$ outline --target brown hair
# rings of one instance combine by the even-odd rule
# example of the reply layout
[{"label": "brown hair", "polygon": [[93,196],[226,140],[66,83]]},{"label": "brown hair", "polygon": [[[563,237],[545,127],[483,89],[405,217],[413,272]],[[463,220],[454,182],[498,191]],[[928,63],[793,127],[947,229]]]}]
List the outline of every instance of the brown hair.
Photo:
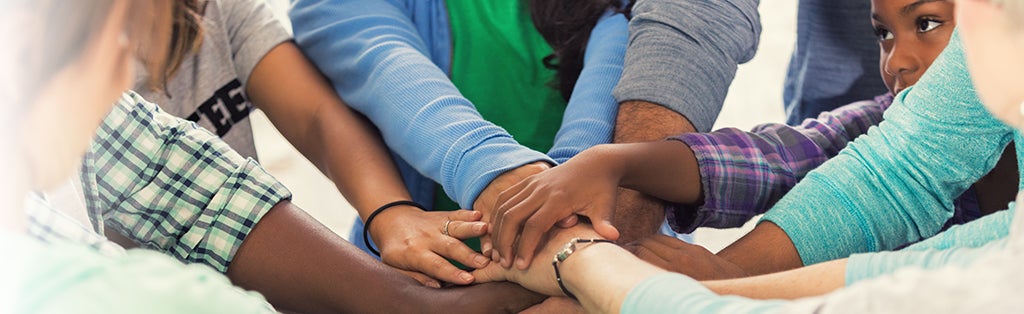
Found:
[{"label": "brown hair", "polygon": [[162,67],[162,71],[156,72],[151,72],[150,79],[148,83],[149,87],[155,89],[162,89],[164,85],[176,72],[184,60],[196,51],[202,43],[203,33],[202,20],[207,0],[175,0],[172,15],[171,35],[167,55]]}]

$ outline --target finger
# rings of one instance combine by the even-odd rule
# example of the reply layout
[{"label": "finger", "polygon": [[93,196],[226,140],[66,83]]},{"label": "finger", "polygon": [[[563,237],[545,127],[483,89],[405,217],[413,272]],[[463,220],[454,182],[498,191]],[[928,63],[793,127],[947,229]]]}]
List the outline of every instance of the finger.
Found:
[{"label": "finger", "polygon": [[594,229],[598,234],[607,239],[615,241],[619,238],[620,234],[618,230],[614,226],[612,220],[612,215],[611,211],[604,211],[601,215],[596,217],[592,216],[588,216],[591,220]]},{"label": "finger", "polygon": [[448,233],[450,237],[462,240],[479,237],[484,235],[488,232],[487,224],[483,222],[469,222],[452,220],[452,221],[448,223]]},{"label": "finger", "polygon": [[520,182],[514,185],[513,185],[501,193],[498,200],[495,204],[495,208],[491,213],[491,218],[490,222],[494,223],[498,223],[502,215],[510,208],[526,199],[531,193],[529,192],[523,193],[524,190],[532,191],[530,188],[530,182]]},{"label": "finger", "polygon": [[472,222],[479,221],[483,218],[483,213],[479,211],[471,210],[455,210],[453,211],[447,212],[447,218],[453,221],[463,221]]},{"label": "finger", "polygon": [[432,277],[444,281],[460,285],[464,285],[474,282],[473,276],[467,272],[460,269],[451,264],[449,261],[433,252],[424,252],[421,256],[415,263],[414,267],[418,270]]},{"label": "finger", "polygon": [[407,276],[412,278],[420,283],[425,286],[435,288],[441,288],[440,282],[422,273],[395,268],[397,270],[403,274]]},{"label": "finger", "polygon": [[557,202],[549,206],[547,204],[539,210],[533,213],[533,216],[528,219],[525,223],[517,245],[517,249],[515,253],[515,263],[516,267],[522,270],[527,268],[532,260],[535,252],[541,241],[541,237],[545,235],[553,226],[556,221],[560,218],[556,210],[562,207],[561,203]]},{"label": "finger", "polygon": [[480,237],[480,241],[481,249],[482,254],[492,259],[493,260],[497,260],[496,254],[493,249],[491,237],[490,237],[489,233]]},{"label": "finger", "polygon": [[488,265],[488,266],[474,270],[472,273],[475,279],[475,283],[483,283],[501,281],[509,281],[509,270],[502,267],[496,263],[492,263]]},{"label": "finger", "polygon": [[480,268],[486,266],[491,260],[483,255],[474,251],[466,244],[454,238],[449,237],[445,237],[445,240],[437,247],[433,248],[434,252],[468,266],[475,268]]},{"label": "finger", "polygon": [[670,264],[669,261],[663,258],[659,255],[653,252],[647,247],[643,245],[636,245],[631,247],[630,251],[638,258],[654,265],[660,268],[665,269],[669,269]]},{"label": "finger", "polygon": [[661,234],[657,234],[646,238],[645,241],[657,242],[659,244],[675,250],[681,250],[692,245],[677,238]]},{"label": "finger", "polygon": [[681,242],[683,242],[667,236],[661,235],[656,235],[645,238],[641,242],[641,246],[647,249],[652,254],[658,257],[660,260],[671,261],[671,257],[679,251],[680,247],[674,244]]},{"label": "finger", "polygon": [[492,233],[495,243],[495,248],[500,256],[500,261],[504,267],[510,267],[514,259],[513,251],[515,242],[520,233],[523,224],[534,212],[538,208],[543,204],[541,198],[527,198],[509,209],[503,213],[495,225]]},{"label": "finger", "polygon": [[574,214],[560,220],[555,225],[561,228],[570,228],[576,225],[579,221],[579,217],[575,214]]}]

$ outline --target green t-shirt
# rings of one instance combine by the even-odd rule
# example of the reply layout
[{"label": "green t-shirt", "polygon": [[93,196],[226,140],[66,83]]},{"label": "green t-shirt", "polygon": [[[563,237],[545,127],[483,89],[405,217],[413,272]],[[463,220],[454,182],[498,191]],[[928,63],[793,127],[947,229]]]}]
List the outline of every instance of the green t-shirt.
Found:
[{"label": "green t-shirt", "polygon": [[[521,1],[497,0],[447,0],[453,45],[451,77],[452,81],[465,97],[470,100],[485,119],[507,130],[522,145],[541,152],[548,151],[560,126],[566,103],[558,91],[550,86],[556,72],[543,66],[542,59],[552,53],[552,49],[534,27],[525,3]],[[459,209],[459,205],[450,199],[439,185],[435,197],[435,209],[444,210]]]}]

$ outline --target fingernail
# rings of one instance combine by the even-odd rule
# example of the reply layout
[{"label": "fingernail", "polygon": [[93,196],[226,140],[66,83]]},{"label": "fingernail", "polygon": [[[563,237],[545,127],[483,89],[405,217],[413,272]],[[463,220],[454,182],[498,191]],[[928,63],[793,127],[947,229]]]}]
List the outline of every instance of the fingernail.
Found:
[{"label": "fingernail", "polygon": [[503,257],[501,257],[499,262],[502,266],[507,268],[508,266],[507,260]]},{"label": "fingernail", "polygon": [[485,266],[489,263],[490,259],[482,255],[477,255],[474,259],[475,263],[476,263],[478,268],[481,268]]},{"label": "fingernail", "polygon": [[441,288],[439,282],[433,281],[432,282],[428,282],[427,285],[428,286],[432,288]]},{"label": "fingernail", "polygon": [[520,269],[525,269],[527,268],[527,264],[525,260],[522,258],[516,258],[515,263],[516,267]]},{"label": "fingernail", "polygon": [[460,278],[464,281],[468,283],[473,281],[473,276],[467,272],[461,272],[459,275]]}]

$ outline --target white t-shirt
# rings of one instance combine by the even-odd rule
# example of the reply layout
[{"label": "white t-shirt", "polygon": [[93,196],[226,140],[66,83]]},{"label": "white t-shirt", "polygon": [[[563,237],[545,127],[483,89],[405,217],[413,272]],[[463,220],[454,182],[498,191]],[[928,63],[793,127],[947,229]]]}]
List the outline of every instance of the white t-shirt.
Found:
[{"label": "white t-shirt", "polygon": [[242,156],[257,158],[250,121],[247,117],[254,107],[245,94],[245,87],[251,73],[260,60],[274,47],[290,39],[291,35],[264,0],[211,0],[206,5],[203,21],[203,41],[197,53],[183,61],[179,69],[166,85],[166,92],[146,89],[144,72],[137,81],[135,90],[148,100],[159,105],[162,109],[173,115],[190,120],[218,135]]}]

